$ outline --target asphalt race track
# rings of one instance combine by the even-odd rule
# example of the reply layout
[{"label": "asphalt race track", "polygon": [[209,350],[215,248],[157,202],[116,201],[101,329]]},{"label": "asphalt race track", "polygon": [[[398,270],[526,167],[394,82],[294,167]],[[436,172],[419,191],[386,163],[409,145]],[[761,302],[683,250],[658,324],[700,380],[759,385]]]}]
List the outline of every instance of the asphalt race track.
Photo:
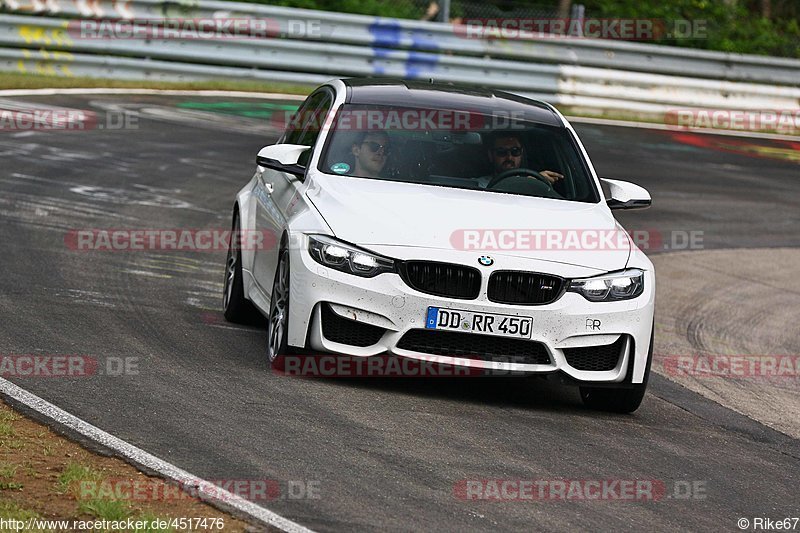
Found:
[{"label": "asphalt race track", "polygon": [[[68,247],[69,230],[92,228],[228,228],[234,194],[252,175],[257,150],[277,139],[257,101],[191,97],[190,96],[6,96],[0,104],[36,102],[100,112],[125,110],[136,117],[136,128],[71,132],[0,132],[0,233],[3,245],[0,305],[0,354],[80,354],[98,358],[101,372],[87,378],[12,377],[13,382],[93,424],[207,480],[290,480],[318,487],[318,498],[283,498],[262,502],[267,508],[310,528],[323,531],[380,530],[656,530],[735,531],[740,517],[780,519],[799,516],[800,442],[656,374],[642,407],[632,416],[602,415],[582,408],[577,391],[538,379],[301,379],[272,374],[265,360],[265,329],[227,324],[220,313],[224,252],[157,251],[135,252],[81,252]],[[763,248],[763,271],[771,269],[770,249],[800,246],[800,143],[647,130],[583,124],[576,126],[601,176],[633,180],[651,191],[655,207],[619,217],[626,228],[656,231],[665,238],[653,255],[686,248],[671,235],[702,231],[704,250]],[[484,479],[655,480],[666,492],[656,501],[471,501],[459,498],[459,482]],[[110,364],[128,358],[137,371],[108,376]],[[660,287],[659,299],[669,298],[669,287]],[[665,327],[657,336],[678,335]],[[797,307],[784,312],[799,319]]]}]

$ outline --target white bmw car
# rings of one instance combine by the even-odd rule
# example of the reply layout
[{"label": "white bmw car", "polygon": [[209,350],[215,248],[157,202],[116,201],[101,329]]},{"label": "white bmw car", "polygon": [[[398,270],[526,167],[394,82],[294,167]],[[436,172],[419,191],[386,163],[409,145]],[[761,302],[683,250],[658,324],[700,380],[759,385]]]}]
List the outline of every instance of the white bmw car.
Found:
[{"label": "white bmw car", "polygon": [[233,239],[228,253],[224,294],[224,314],[229,321],[244,321],[259,312],[267,317],[267,353],[271,364],[298,350],[360,357],[389,356],[481,369],[489,373],[556,374],[579,387],[584,404],[592,408],[630,413],[639,407],[647,385],[653,346],[655,278],[653,266],[613,218],[611,210],[648,207],[651,198],[643,188],[627,182],[599,179],[577,135],[565,118],[548,104],[497,91],[418,82],[352,79],[331,81],[315,90],[302,104],[280,141],[259,151],[255,175],[237,195],[233,209],[233,235],[267,235],[254,247]]}]

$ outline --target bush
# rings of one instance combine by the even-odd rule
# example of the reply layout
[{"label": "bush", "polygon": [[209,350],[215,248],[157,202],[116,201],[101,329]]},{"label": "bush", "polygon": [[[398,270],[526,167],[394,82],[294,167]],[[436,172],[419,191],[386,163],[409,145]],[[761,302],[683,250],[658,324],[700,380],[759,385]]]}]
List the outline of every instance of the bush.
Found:
[{"label": "bush", "polygon": [[[771,0],[772,12],[769,18],[761,16],[761,0],[572,0],[584,5],[586,16],[592,18],[639,18],[664,20],[668,26],[675,20],[707,21],[707,37],[691,39],[664,36],[653,42],[659,44],[740,53],[800,58],[800,0]],[[421,19],[430,0],[243,0],[264,4],[395,18]],[[533,5],[518,0],[489,0],[478,3],[473,0],[451,0],[451,16],[458,16],[480,4],[482,17],[502,16],[510,7],[525,10],[537,9],[547,12],[557,12],[559,0],[538,0]]]},{"label": "bush", "polygon": [[688,39],[662,38],[655,43],[736,53],[754,54],[800,58],[800,10],[794,0],[772,0],[773,10],[771,19],[761,16],[759,2],[751,0],[732,0],[728,6],[723,0],[673,0],[661,3],[651,3],[633,0],[577,0],[585,5],[587,16],[601,18],[654,18],[668,21],[681,20],[707,20],[707,38]]}]

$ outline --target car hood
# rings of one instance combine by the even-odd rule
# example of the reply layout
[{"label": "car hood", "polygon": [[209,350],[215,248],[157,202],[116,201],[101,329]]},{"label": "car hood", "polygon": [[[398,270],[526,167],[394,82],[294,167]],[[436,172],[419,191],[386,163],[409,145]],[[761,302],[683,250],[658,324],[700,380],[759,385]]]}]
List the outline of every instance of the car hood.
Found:
[{"label": "car hood", "polygon": [[464,250],[471,250],[480,255],[506,255],[583,266],[605,271],[625,268],[631,249],[630,240],[604,205],[444,187],[341,176],[316,175],[310,182],[306,195],[332,229],[337,238],[366,247],[371,245]]}]

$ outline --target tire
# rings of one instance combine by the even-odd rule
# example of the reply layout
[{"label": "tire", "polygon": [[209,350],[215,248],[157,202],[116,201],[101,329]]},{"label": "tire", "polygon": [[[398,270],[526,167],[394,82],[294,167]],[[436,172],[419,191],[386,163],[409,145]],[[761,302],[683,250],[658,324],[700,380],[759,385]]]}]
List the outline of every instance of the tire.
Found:
[{"label": "tire", "polygon": [[580,395],[585,406],[594,410],[621,413],[632,413],[638,409],[644,397],[649,379],[653,355],[654,327],[651,333],[647,364],[642,384],[635,384],[631,387],[621,388],[580,387]]},{"label": "tire", "polygon": [[223,292],[223,312],[225,319],[230,322],[242,324],[254,324],[264,320],[262,315],[249,300],[245,298],[243,286],[242,263],[239,234],[240,226],[238,212],[235,212],[226,260],[225,278]]},{"label": "tire", "polygon": [[267,328],[267,358],[272,367],[279,370],[283,369],[284,357],[290,353],[288,341],[290,290],[290,273],[289,254],[285,242],[281,244],[271,296]]}]

